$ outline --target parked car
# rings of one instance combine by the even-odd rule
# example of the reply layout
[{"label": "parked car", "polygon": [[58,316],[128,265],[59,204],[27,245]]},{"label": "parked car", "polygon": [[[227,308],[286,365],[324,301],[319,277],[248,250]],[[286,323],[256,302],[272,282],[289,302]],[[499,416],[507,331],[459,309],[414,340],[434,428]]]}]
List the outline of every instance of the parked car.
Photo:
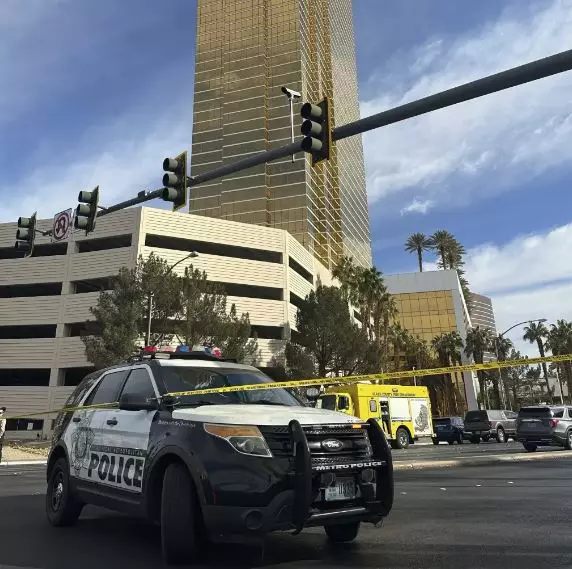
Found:
[{"label": "parked car", "polygon": [[435,435],[432,439],[434,444],[436,445],[443,441],[447,442],[452,445],[455,442],[462,445],[464,436],[464,423],[462,417],[443,417],[439,418],[434,418],[433,423],[435,431]]},{"label": "parked car", "polygon": [[538,446],[560,446],[572,451],[572,406],[547,406],[531,406],[521,408],[518,414],[516,440],[523,443],[524,448],[530,452],[535,452]]},{"label": "parked car", "polygon": [[482,440],[486,442],[492,438],[496,439],[500,444],[508,441],[510,437],[515,438],[516,434],[516,425],[517,413],[509,410],[476,410],[467,412],[464,422],[464,431],[466,436],[472,443],[477,444]]}]

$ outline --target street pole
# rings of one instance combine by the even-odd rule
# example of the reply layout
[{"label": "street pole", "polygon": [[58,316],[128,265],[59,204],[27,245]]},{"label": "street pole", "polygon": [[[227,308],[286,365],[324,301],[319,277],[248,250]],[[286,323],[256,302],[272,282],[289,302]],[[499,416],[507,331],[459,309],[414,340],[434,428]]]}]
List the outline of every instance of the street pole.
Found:
[{"label": "street pole", "polygon": [[558,368],[558,364],[556,364],[555,370],[557,381],[559,386],[560,394],[560,398],[561,404],[564,404],[563,391],[563,387],[560,376]]},{"label": "street pole", "polygon": [[150,346],[151,342],[151,335],[152,319],[153,303],[154,293],[151,292],[148,297],[148,310],[147,321],[148,319],[147,326],[147,333],[146,337],[145,346]]},{"label": "street pole", "polygon": [[[291,130],[291,142],[293,145],[295,141],[294,124],[294,101],[292,97],[289,97],[290,116]],[[292,163],[296,162],[295,161],[295,156],[296,155],[292,154],[291,159]]]},{"label": "street pole", "polygon": [[[152,317],[154,293],[151,292],[148,298],[147,333],[145,345],[149,347],[151,340]],[[175,267],[184,261],[190,258],[195,258],[199,256],[194,250],[187,255],[169,267],[168,271],[164,275],[165,277],[171,274],[171,273]]]}]

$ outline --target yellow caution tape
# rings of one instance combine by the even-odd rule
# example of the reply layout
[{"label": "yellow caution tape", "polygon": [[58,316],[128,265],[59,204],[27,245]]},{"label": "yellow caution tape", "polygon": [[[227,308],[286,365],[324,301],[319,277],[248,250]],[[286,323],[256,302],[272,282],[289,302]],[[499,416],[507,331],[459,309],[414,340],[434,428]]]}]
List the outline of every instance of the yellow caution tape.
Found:
[{"label": "yellow caution tape", "polygon": [[[526,358],[517,360],[495,361],[479,364],[469,364],[446,367],[373,374],[285,381],[259,384],[252,384],[214,388],[209,388],[167,393],[162,397],[174,397],[189,396],[246,391],[320,386],[325,385],[346,385],[366,381],[383,381],[415,377],[419,377],[448,374],[515,367],[542,363],[572,361],[572,354],[561,355],[533,358]],[[84,406],[67,407],[22,415],[2,417],[6,419],[27,418],[81,410],[109,409],[117,408],[118,403]]]}]

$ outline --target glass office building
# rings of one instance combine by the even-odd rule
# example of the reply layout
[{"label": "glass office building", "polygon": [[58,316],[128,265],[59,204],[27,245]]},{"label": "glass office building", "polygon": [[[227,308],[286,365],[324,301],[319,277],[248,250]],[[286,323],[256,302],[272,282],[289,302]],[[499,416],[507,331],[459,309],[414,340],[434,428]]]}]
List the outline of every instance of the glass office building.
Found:
[{"label": "glass office building", "polygon": [[[359,118],[359,107],[351,0],[198,0],[193,136],[191,164],[191,175],[197,175],[256,153],[289,144],[291,135],[289,102],[280,87],[285,86],[303,95],[294,105],[295,135],[299,139],[301,102],[318,102],[325,96],[330,97],[334,124],[341,125]],[[371,248],[362,142],[360,136],[337,142],[330,159],[312,168],[310,158],[302,154],[257,167],[199,186],[191,192],[190,213],[287,230],[326,266],[332,268],[342,254],[353,257],[356,264],[371,266]]]}]

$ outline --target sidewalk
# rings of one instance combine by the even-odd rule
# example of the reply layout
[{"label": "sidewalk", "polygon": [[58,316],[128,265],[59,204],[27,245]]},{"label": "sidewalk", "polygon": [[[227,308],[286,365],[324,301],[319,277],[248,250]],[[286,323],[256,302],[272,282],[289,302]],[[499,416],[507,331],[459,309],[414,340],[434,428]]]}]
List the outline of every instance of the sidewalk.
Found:
[{"label": "sidewalk", "polygon": [[48,449],[36,448],[26,448],[5,444],[3,450],[2,461],[1,466],[9,465],[11,464],[16,465],[32,463],[33,464],[41,464],[46,462],[48,453]]}]

